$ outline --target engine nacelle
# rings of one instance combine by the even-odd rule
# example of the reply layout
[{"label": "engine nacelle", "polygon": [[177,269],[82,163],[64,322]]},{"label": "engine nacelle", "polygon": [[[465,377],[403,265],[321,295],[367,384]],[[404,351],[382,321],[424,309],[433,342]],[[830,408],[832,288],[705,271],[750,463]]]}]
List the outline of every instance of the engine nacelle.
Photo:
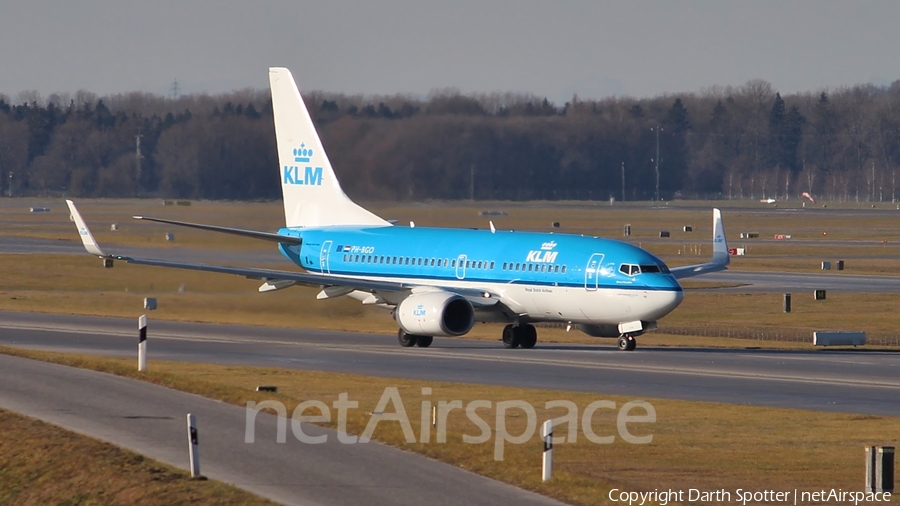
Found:
[{"label": "engine nacelle", "polygon": [[475,322],[473,305],[461,295],[444,292],[430,292],[411,295],[399,303],[395,312],[395,318],[401,328],[409,334],[432,336],[459,336],[467,333],[473,327]]}]

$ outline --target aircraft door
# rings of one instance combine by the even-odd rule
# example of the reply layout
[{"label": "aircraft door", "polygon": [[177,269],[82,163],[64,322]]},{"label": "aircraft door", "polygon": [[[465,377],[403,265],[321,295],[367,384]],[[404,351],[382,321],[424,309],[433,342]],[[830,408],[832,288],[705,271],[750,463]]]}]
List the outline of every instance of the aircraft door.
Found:
[{"label": "aircraft door", "polygon": [[595,253],[591,255],[585,269],[585,289],[588,291],[593,291],[597,289],[599,280],[599,276],[604,254]]},{"label": "aircraft door", "polygon": [[457,279],[461,280],[465,278],[467,255],[463,254],[460,254],[457,260],[456,275]]},{"label": "aircraft door", "polygon": [[330,251],[333,241],[327,239],[322,245],[320,253],[320,269],[321,273],[326,274],[330,274],[329,259],[330,255]]}]

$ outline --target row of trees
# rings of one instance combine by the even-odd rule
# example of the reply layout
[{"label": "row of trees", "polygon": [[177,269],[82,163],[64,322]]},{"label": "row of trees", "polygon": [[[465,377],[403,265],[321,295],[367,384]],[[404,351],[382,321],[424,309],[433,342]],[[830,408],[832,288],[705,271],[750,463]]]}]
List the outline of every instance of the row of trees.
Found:
[{"label": "row of trees", "polygon": [[[523,94],[462,94],[452,89],[435,91],[424,99],[401,95],[368,97],[315,92],[304,96],[346,192],[359,199],[436,199],[647,199],[661,197],[781,198],[808,192],[831,199],[888,200],[898,198],[897,167],[900,162],[900,80],[885,88],[869,85],[782,96],[767,81],[753,80],[740,87],[712,87],[700,93],[640,99],[573,100],[559,107],[541,98]],[[5,190],[18,194],[68,194],[76,196],[151,196],[223,199],[269,199],[281,195],[269,92],[247,90],[218,96],[190,95],[174,100],[141,92],[100,98],[88,92],[42,98],[33,92],[20,94],[15,100],[0,95],[0,170]]]}]

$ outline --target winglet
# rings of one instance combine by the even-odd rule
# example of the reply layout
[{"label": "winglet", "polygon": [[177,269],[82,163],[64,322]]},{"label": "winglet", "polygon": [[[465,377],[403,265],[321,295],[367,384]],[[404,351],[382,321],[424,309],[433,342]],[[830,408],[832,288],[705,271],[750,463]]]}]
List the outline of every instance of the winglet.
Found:
[{"label": "winglet", "polygon": [[715,207],[713,210],[713,254],[711,261],[706,263],[673,268],[669,270],[676,279],[681,279],[695,276],[707,273],[725,270],[730,263],[730,258],[728,250],[721,211]]},{"label": "winglet", "polygon": [[730,265],[730,260],[721,211],[717,208],[713,208],[713,254],[712,263],[723,265]]},{"label": "winglet", "polygon": [[77,209],[73,201],[69,200],[65,200],[68,206],[72,217],[73,218],[85,249],[89,253],[97,255],[102,258],[108,257],[100,248],[98,244],[92,235],[84,220]]}]

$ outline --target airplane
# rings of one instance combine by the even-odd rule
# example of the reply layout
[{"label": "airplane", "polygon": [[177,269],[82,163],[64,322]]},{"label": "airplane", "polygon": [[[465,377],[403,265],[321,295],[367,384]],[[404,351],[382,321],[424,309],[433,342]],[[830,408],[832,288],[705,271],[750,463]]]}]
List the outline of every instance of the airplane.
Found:
[{"label": "airplane", "polygon": [[505,323],[501,338],[505,348],[533,348],[537,341],[536,322],[560,322],[595,337],[616,338],[619,350],[634,351],[637,336],[657,327],[657,321],[675,309],[685,297],[679,279],[727,269],[729,258],[721,212],[713,208],[713,256],[707,263],[669,269],[661,259],[634,245],[613,239],[569,234],[497,230],[491,221],[489,229],[452,229],[394,225],[353,202],[343,192],[290,71],[285,68],[269,68],[269,74],[286,226],[274,233],[140,216],[136,219],[236,235],[276,243],[281,253],[303,272],[187,263],[105,254],[72,201],[66,201],[86,251],[103,259],[108,267],[116,260],[134,264],[233,274],[264,281],[258,292],[270,292],[298,285],[319,287],[318,300],[345,296],[390,310],[398,326],[398,342],[405,347],[429,347],[435,336],[454,337],[467,334],[477,322]]}]

